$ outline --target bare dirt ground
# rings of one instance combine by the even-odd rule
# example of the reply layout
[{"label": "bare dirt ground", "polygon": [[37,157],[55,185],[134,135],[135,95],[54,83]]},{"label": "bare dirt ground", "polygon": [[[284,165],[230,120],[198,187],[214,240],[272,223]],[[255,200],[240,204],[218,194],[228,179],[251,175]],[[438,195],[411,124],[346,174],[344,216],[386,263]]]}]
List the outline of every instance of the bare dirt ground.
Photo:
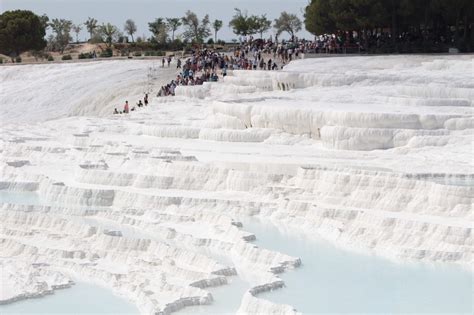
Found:
[{"label": "bare dirt ground", "polygon": [[[0,54],[0,58],[4,59],[3,60],[3,64],[29,64],[40,63],[63,62],[78,62],[95,60],[100,59],[109,59],[113,60],[120,59],[128,59],[128,56],[120,56],[120,51],[113,49],[113,53],[114,57],[108,58],[86,59],[78,59],[78,54],[83,53],[96,52],[97,56],[99,56],[100,52],[106,49],[105,44],[93,44],[85,42],[86,43],[71,44],[66,48],[62,54],[59,52],[46,52],[54,58],[54,61],[49,61],[49,62],[45,59],[36,58],[29,52],[22,53],[20,56],[23,62],[19,63],[12,63],[11,58],[8,56]],[[160,59],[163,57],[155,56],[146,56],[137,57],[133,56],[134,59]],[[72,60],[65,61],[61,60],[63,55],[71,55]],[[176,52],[166,52],[166,54],[176,54]]]}]

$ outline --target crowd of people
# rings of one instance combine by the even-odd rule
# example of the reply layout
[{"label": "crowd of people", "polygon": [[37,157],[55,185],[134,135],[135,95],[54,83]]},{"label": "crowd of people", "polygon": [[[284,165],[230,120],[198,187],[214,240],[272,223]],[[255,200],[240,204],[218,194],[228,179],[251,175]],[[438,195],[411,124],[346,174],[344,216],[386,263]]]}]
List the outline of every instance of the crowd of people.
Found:
[{"label": "crowd of people", "polygon": [[[218,82],[220,77],[225,77],[228,70],[276,70],[283,66],[290,61],[298,57],[302,50],[299,42],[295,40],[281,43],[275,46],[271,41],[257,40],[250,38],[228,53],[219,52],[213,49],[194,49],[189,57],[183,61],[179,58],[176,61],[176,65],[179,70],[177,77],[167,84],[161,87],[157,96],[169,96],[175,95],[175,90],[177,86],[184,86],[201,85],[205,82]],[[162,66],[164,67],[166,58],[162,58]],[[170,57],[168,57],[168,67],[170,62]]]},{"label": "crowd of people", "polygon": [[[214,49],[206,48],[201,49],[197,47],[191,51],[191,55],[185,59],[175,57],[178,74],[175,79],[160,88],[157,94],[158,97],[170,96],[174,96],[177,86],[188,86],[201,85],[205,82],[216,82],[227,75],[229,70],[277,70],[284,67],[290,61],[300,58],[301,54],[313,47],[314,43],[310,41],[300,40],[294,37],[287,41],[282,41],[278,43],[268,40],[256,39],[250,37],[244,40],[231,51],[226,53]],[[148,94],[146,94],[143,103],[140,101],[134,107],[130,108],[128,102],[124,103],[123,110],[114,109],[114,114],[126,114],[148,104]],[[173,59],[171,56],[161,58],[161,67],[170,66]]]},{"label": "crowd of people", "polygon": [[447,51],[447,47],[455,46],[455,36],[452,34],[440,34],[428,30],[406,31],[399,33],[395,39],[389,31],[379,29],[360,33],[353,31],[338,31],[333,34],[325,34],[317,36],[311,41],[300,41],[299,45],[301,50],[311,53],[339,54],[337,53],[387,53],[395,51],[402,52],[416,52],[431,51],[438,52]]},{"label": "crowd of people", "polygon": [[157,96],[165,96],[174,95],[176,87],[180,85],[200,85],[206,82],[217,82],[219,79],[219,74],[223,76],[227,75],[228,56],[210,49],[205,49],[201,50],[197,49],[192,52],[192,55],[183,62],[179,57],[176,61],[176,67],[179,72],[176,78],[166,85],[162,86],[159,91]]},{"label": "crowd of people", "polygon": [[[312,40],[299,39],[293,36],[289,40],[255,39],[251,36],[240,40],[240,44],[227,53],[208,48],[201,49],[196,47],[191,51],[191,55],[185,59],[175,57],[178,73],[175,79],[160,88],[156,96],[175,96],[175,91],[178,86],[186,86],[201,85],[205,82],[216,82],[227,75],[229,70],[277,70],[284,67],[288,63],[307,53],[349,53],[360,52],[371,47],[379,49],[394,43],[404,44],[427,39],[444,43],[445,38],[430,38],[430,33],[421,33],[417,36],[407,32],[400,34],[396,41],[392,40],[389,33],[379,32],[369,32],[362,34],[352,31],[339,31],[333,34],[324,34],[316,37]],[[128,113],[134,111],[136,107],[147,106],[148,102],[148,93],[144,99],[144,103],[139,102],[136,106],[130,109],[127,101],[122,112],[115,109],[114,114]],[[171,66],[172,56],[162,57],[162,67]]]},{"label": "crowd of people", "polygon": [[[284,67],[289,62],[298,58],[307,50],[311,48],[311,42],[295,38],[277,43],[267,40],[255,39],[251,37],[243,41],[230,52],[226,53],[207,48],[202,49],[196,48],[191,51],[191,55],[185,59],[175,58],[177,71],[179,71],[175,79],[160,88],[157,94],[158,97],[169,96],[175,96],[175,91],[177,86],[188,86],[201,85],[205,82],[216,82],[227,75],[229,70],[277,70]],[[126,114],[148,104],[148,94],[146,94],[142,104],[141,100],[131,109],[127,101],[120,112],[116,107],[113,114]],[[161,64],[162,67],[171,66],[172,56],[162,57]]]}]

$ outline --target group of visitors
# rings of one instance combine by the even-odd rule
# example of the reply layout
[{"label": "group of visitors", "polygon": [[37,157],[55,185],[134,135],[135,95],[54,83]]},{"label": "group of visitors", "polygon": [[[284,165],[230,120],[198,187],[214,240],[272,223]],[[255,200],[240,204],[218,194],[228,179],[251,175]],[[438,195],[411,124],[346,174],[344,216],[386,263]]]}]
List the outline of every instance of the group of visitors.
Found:
[{"label": "group of visitors", "polygon": [[453,45],[453,38],[449,41],[449,34],[438,34],[432,31],[426,30],[420,30],[416,32],[410,31],[406,31],[399,33],[395,39],[390,32],[379,29],[377,30],[370,30],[365,32],[349,31],[338,31],[332,34],[317,35],[313,41],[302,40],[298,44],[299,49],[306,52],[313,53],[338,54],[339,53],[358,53],[362,52],[369,53],[385,53],[394,51],[407,52],[413,52],[434,49],[443,49],[443,46],[448,46]]},{"label": "group of visitors", "polygon": [[166,61],[169,68],[172,60],[172,57],[170,56],[166,57],[163,57],[162,60],[162,68],[166,67],[165,66],[165,62],[166,64]]},{"label": "group of visitors", "polygon": [[[250,38],[243,41],[239,47],[234,53],[246,55],[252,57],[249,58],[251,63],[246,67],[244,65],[243,69],[266,70],[274,70],[279,69],[278,64],[281,64],[281,68],[291,60],[296,59],[300,56],[301,50],[297,39],[295,38],[291,40],[278,43],[273,42],[271,39],[267,40],[257,39],[255,41],[251,35]],[[268,59],[264,60],[266,56]]]},{"label": "group of visitors", "polygon": [[[218,82],[220,77],[225,77],[228,70],[277,70],[281,68],[291,60],[299,58],[308,46],[304,40],[301,41],[295,38],[276,44],[269,40],[255,40],[251,37],[233,49],[232,53],[225,53],[212,49],[207,48],[201,49],[197,48],[192,51],[191,55],[183,61],[181,58],[176,58],[176,68],[180,70],[175,79],[160,88],[157,94],[158,97],[167,96],[175,96],[175,91],[177,86],[188,86],[201,85],[205,82]],[[119,111],[116,107],[113,114],[126,114],[148,104],[148,94],[146,94],[143,103],[140,100],[135,107],[129,108],[128,101],[124,104],[123,111]],[[162,58],[162,67],[171,66],[172,56]]]},{"label": "group of visitors", "polygon": [[[288,50],[285,48],[280,48],[279,53],[280,55],[272,57],[264,47],[250,43],[246,44],[235,48],[233,52],[228,54],[211,49],[194,49],[191,54],[186,60],[176,59],[176,66],[180,71],[176,78],[169,83],[161,87],[157,96],[169,96],[175,95],[175,90],[177,86],[186,86],[201,85],[205,82],[218,82],[220,77],[225,77],[228,70],[278,70],[277,58],[281,58],[283,65],[287,61],[292,59],[294,54],[293,50]],[[297,58],[299,52],[295,50]]]},{"label": "group of visitors", "polygon": [[165,96],[174,95],[176,87],[180,85],[188,86],[189,85],[201,85],[205,82],[217,82],[219,78],[218,73],[219,71],[222,76],[226,76],[228,64],[228,56],[211,49],[203,49],[201,50],[197,49],[192,52],[192,55],[183,62],[179,57],[176,61],[176,66],[180,71],[176,78],[168,84],[161,87],[157,96]]},{"label": "group of visitors", "polygon": [[127,114],[131,112],[136,110],[136,108],[142,108],[140,107],[148,106],[148,93],[146,93],[143,99],[143,103],[141,99],[140,99],[136,105],[136,107],[135,106],[131,108],[130,107],[128,101],[125,101],[125,103],[123,106],[123,110],[121,110],[121,111],[116,108],[114,108],[114,110],[113,114]]}]

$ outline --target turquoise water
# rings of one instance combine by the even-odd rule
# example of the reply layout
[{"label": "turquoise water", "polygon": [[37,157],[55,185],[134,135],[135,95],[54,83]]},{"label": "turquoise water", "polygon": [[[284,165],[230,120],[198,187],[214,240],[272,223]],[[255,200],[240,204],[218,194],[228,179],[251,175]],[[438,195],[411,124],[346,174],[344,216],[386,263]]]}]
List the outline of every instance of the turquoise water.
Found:
[{"label": "turquoise water", "polygon": [[273,302],[289,304],[305,314],[340,313],[459,313],[473,314],[473,274],[455,266],[440,264],[405,263],[399,264],[379,257],[342,250],[325,241],[315,241],[303,236],[290,235],[270,224],[265,224],[252,219],[244,221],[244,230],[254,232],[257,236],[256,245],[275,250],[301,258],[303,263],[301,267],[280,275],[286,284],[286,288],[258,295]]},{"label": "turquoise water", "polygon": [[54,294],[40,298],[23,300],[7,305],[0,305],[0,314],[4,315],[19,314],[107,314],[139,314],[138,310],[134,305],[119,297],[114,295],[111,291],[101,287],[89,284],[82,283],[78,283],[67,289],[56,290]]}]

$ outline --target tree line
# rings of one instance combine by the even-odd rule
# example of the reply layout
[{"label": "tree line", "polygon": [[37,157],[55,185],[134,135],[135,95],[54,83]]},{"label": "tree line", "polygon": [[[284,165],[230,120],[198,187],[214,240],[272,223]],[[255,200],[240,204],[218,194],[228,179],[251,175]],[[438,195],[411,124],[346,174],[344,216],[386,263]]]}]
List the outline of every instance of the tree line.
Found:
[{"label": "tree line", "polygon": [[[235,13],[229,24],[235,35],[245,36],[259,34],[262,39],[264,33],[271,29],[272,25],[272,21],[267,18],[265,14],[259,16],[255,15],[251,15],[249,16],[247,12],[242,12],[242,10],[235,8]],[[280,17],[273,21],[273,26],[277,36],[286,31],[292,38],[299,31],[302,29],[302,21],[294,14],[290,14],[285,11],[281,13]]]},{"label": "tree line", "polygon": [[449,46],[456,47],[463,51],[473,51],[474,33],[473,28],[474,6],[473,0],[312,0],[305,9],[305,28],[314,35],[327,34],[333,34],[346,31],[355,31],[362,36],[364,45],[369,46],[374,34],[387,34],[388,38],[385,43],[391,51],[398,51],[410,43],[413,50],[429,51],[441,46]]},{"label": "tree line", "polygon": [[[89,34],[88,41],[92,43],[105,43],[106,48],[111,51],[112,44],[127,42],[130,36],[131,43],[145,43],[157,48],[181,49],[187,43],[204,43],[209,37],[208,44],[218,42],[223,45],[224,41],[218,41],[218,33],[224,25],[223,21],[216,19],[211,21],[208,14],[200,18],[193,12],[188,10],[183,17],[167,18],[157,18],[153,21],[148,23],[148,28],[151,33],[149,38],[135,37],[137,30],[137,24],[131,19],[126,19],[122,29],[110,23],[99,23],[97,19],[90,17],[82,23],[74,24],[71,20],[56,18],[51,20],[45,15],[39,16],[30,11],[24,10],[17,10],[13,11],[7,11],[0,15],[0,52],[13,58],[26,51],[39,51],[43,50],[64,52],[65,48],[73,41],[73,34],[75,34],[75,42],[79,43],[79,35],[84,28]],[[265,15],[249,15],[239,9],[235,9],[235,13],[228,25],[236,35],[245,36],[258,34],[261,36],[272,28],[272,22]],[[279,18],[273,20],[273,26],[277,36],[285,31],[291,36],[302,29],[302,22],[296,15],[282,12]],[[51,34],[45,39],[47,28],[51,28]],[[182,27],[182,33],[176,38],[176,32]]]}]

